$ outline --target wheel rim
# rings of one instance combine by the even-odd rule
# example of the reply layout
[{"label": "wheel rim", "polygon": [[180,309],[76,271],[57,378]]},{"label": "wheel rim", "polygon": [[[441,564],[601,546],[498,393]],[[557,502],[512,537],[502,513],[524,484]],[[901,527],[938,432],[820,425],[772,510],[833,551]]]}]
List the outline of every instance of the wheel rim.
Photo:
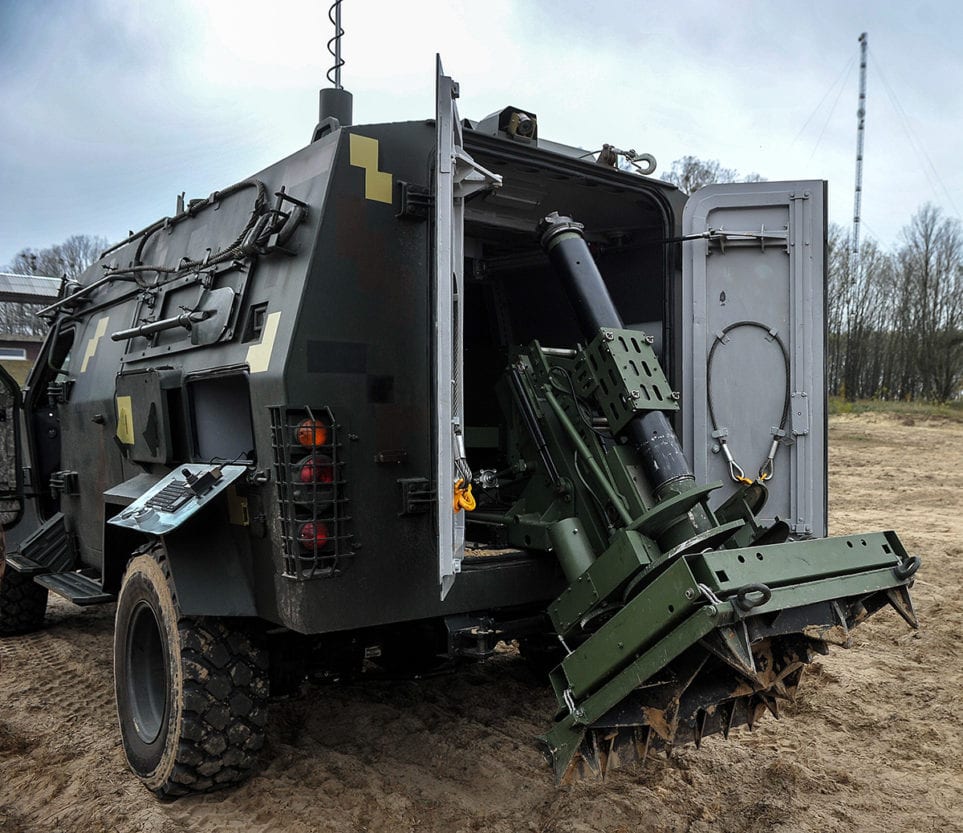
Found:
[{"label": "wheel rim", "polygon": [[144,602],[140,602],[132,612],[126,647],[127,689],[128,701],[134,729],[142,742],[149,744],[156,740],[164,724],[167,707],[168,690],[167,681],[167,665],[160,627],[153,609]]}]

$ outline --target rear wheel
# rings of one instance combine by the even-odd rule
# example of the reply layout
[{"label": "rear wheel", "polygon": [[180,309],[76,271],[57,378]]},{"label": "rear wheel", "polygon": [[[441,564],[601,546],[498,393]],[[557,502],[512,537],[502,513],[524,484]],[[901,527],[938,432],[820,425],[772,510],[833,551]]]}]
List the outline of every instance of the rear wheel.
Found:
[{"label": "rear wheel", "polygon": [[48,596],[48,589],[32,582],[32,577],[21,574],[6,565],[2,533],[0,533],[0,636],[28,633],[41,627],[45,614]]},{"label": "rear wheel", "polygon": [[263,742],[267,714],[268,656],[257,636],[242,623],[211,617],[191,618],[180,615],[165,552],[159,544],[130,560],[118,598],[114,642],[115,690],[121,734],[128,764],[150,790],[162,798],[204,792],[239,782],[250,773]]}]

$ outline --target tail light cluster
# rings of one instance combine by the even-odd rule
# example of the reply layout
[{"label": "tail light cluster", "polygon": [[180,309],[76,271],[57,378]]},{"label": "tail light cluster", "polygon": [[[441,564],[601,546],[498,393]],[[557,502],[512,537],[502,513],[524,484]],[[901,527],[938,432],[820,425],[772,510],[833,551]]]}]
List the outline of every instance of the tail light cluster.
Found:
[{"label": "tail light cluster", "polygon": [[353,554],[353,537],[348,530],[349,520],[345,494],[344,465],[340,457],[341,447],[337,437],[337,425],[329,408],[295,410],[274,408],[272,412],[276,477],[283,530],[285,575],[299,579],[329,576],[339,572],[341,558]]}]

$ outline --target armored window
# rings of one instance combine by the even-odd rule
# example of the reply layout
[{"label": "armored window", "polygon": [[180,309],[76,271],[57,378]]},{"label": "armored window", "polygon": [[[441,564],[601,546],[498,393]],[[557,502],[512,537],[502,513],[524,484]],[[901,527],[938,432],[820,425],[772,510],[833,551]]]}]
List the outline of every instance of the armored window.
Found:
[{"label": "armored window", "polygon": [[266,318],[267,302],[252,305],[248,311],[242,337],[242,342],[246,343],[260,339]]},{"label": "armored window", "polygon": [[231,373],[191,378],[187,383],[193,431],[195,459],[203,461],[256,460],[248,378],[245,373]]}]

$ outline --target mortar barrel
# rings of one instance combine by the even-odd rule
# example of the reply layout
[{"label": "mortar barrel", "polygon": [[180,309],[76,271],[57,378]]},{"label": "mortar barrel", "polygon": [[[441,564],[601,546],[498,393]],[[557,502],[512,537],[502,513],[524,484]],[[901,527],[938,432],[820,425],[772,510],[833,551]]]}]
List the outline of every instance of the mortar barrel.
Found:
[{"label": "mortar barrel", "polygon": [[[585,240],[581,226],[570,218],[553,213],[544,218],[538,229],[541,243],[562,283],[576,314],[581,332],[586,341],[591,341],[602,328],[622,329],[624,325]],[[671,491],[683,491],[695,480],[677,437],[666,416],[661,410],[640,412],[621,432],[638,449],[646,475],[657,497],[661,498]]]}]

